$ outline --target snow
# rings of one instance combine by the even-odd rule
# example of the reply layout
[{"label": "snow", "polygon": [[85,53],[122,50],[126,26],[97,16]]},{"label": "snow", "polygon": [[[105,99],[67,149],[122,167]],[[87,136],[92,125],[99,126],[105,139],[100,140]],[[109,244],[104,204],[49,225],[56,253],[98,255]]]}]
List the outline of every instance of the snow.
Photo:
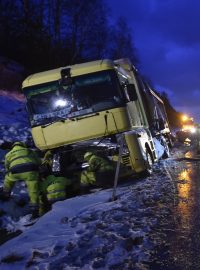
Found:
[{"label": "snow", "polygon": [[[27,207],[21,207],[16,203],[19,196],[19,190],[21,190],[20,196],[26,197],[25,187],[21,184],[13,191],[13,199],[9,202],[0,202],[0,206],[7,214],[0,216],[0,227],[6,229],[11,232],[22,231],[20,235],[6,242],[0,246],[0,270],[15,269],[86,269],[147,269],[147,264],[151,259],[151,253],[159,241],[159,236],[154,234],[161,221],[170,215],[170,207],[173,203],[173,185],[170,178],[164,168],[164,160],[158,164],[154,165],[154,172],[152,176],[140,179],[131,178],[119,185],[117,191],[117,199],[112,202],[112,189],[100,190],[83,196],[79,196],[60,202],[55,203],[52,210],[39,219],[32,226]],[[1,142],[8,141],[25,140],[30,134],[25,114],[23,102],[4,95],[0,99],[0,134]],[[4,172],[2,163],[6,150],[0,150],[0,170]],[[163,150],[161,146],[157,148],[157,156],[161,156]],[[4,174],[1,174],[0,180],[2,184]]]},{"label": "snow", "polygon": [[28,126],[28,121],[27,114],[25,110],[25,104],[24,100],[21,95],[16,93],[12,93],[8,94],[8,92],[0,90],[0,124],[1,130],[0,132],[4,131],[4,136],[9,134],[13,132],[16,127],[16,132],[18,131],[17,128],[24,128]]},{"label": "snow", "polygon": [[153,139],[155,147],[156,153],[157,158],[159,159],[163,156],[164,152],[164,146],[161,145],[158,139],[154,138]]},{"label": "snow", "polygon": [[[84,196],[79,196],[54,204],[53,209],[41,218],[31,227],[25,230],[22,234],[15,238],[0,246],[0,259],[4,259],[14,254],[21,260],[10,263],[0,263],[0,269],[24,269],[28,267],[38,266],[42,269],[121,269],[114,267],[126,266],[123,269],[145,269],[145,264],[150,258],[150,253],[155,244],[149,236],[153,229],[159,225],[159,217],[168,213],[169,204],[173,201],[169,194],[171,194],[172,185],[170,180],[165,173],[157,171],[158,177],[152,176],[138,181],[134,180],[119,187],[117,191],[117,201],[111,201],[112,193],[112,189],[106,190],[101,190],[93,194],[89,194]],[[128,268],[129,264],[133,264],[135,268]]]}]

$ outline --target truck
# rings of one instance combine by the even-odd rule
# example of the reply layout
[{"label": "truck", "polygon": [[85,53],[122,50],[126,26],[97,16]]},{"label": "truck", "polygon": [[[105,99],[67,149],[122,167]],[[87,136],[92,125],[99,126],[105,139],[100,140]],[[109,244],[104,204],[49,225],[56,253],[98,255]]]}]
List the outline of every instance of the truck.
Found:
[{"label": "truck", "polygon": [[173,138],[171,132],[167,115],[165,108],[164,103],[158,93],[150,87],[148,83],[143,79],[134,66],[133,65],[131,69],[131,62],[127,59],[121,59],[116,61],[127,71],[125,72],[130,72],[131,77],[135,79],[134,84],[138,85],[138,90],[141,96],[141,101],[143,108],[144,106],[145,115],[147,119],[147,124],[153,138],[157,138],[160,141],[164,148],[164,153],[163,157],[168,157],[170,153],[170,149],[173,145]]},{"label": "truck", "polygon": [[195,139],[197,136],[197,127],[192,117],[188,117],[190,116],[184,114],[183,116],[182,114],[182,123],[181,128],[176,134],[179,141],[186,144],[192,141],[195,141]]},{"label": "truck", "polygon": [[90,149],[108,157],[109,159],[116,160],[120,159],[121,164],[126,167],[128,171],[136,173],[152,173],[152,164],[160,158],[156,146],[154,136],[165,148],[168,152],[169,137],[170,131],[162,100],[145,84],[137,71],[128,59],[111,60],[107,59],[100,60],[63,67],[30,75],[24,81],[22,87],[23,92],[26,98],[26,106],[30,121],[33,140],[37,148],[44,152],[50,150],[53,154],[53,161],[52,170],[66,176],[75,155],[82,167],[84,163],[83,158],[84,153]]}]

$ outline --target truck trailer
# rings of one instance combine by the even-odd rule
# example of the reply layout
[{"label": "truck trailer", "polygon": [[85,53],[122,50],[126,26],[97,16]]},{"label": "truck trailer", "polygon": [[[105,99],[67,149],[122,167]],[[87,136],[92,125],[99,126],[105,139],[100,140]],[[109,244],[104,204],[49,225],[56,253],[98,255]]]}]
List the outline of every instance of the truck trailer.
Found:
[{"label": "truck trailer", "polygon": [[[70,166],[71,155],[75,153],[80,162],[83,162],[83,156],[85,152],[91,149],[105,155],[110,159],[117,160],[119,155],[120,141],[122,146],[121,163],[134,173],[150,173],[152,169],[152,165],[159,157],[153,137],[156,137],[167,150],[169,145],[168,137],[170,133],[168,122],[166,116],[162,115],[162,125],[159,106],[164,107],[162,100],[150,89],[145,84],[134,67],[128,59],[122,59],[113,61],[108,59],[103,59],[95,61],[63,67],[31,75],[24,80],[22,88],[27,102],[27,110],[29,115],[33,139],[36,147],[45,152],[49,150],[53,153],[53,171],[56,171],[64,175]],[[160,124],[160,128],[155,128]]]}]

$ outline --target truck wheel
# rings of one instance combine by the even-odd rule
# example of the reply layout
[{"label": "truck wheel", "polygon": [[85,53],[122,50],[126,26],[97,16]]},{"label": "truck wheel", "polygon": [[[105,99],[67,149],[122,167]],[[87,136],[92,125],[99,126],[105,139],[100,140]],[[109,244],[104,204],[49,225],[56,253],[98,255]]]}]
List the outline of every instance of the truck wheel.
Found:
[{"label": "truck wheel", "polygon": [[174,141],[173,143],[172,137],[173,136],[169,135],[167,136],[167,140],[169,148],[172,148],[174,145]]},{"label": "truck wheel", "polygon": [[164,152],[162,158],[166,159],[167,158],[170,156],[170,152],[168,143],[164,138],[162,141],[162,144],[164,148]]},{"label": "truck wheel", "polygon": [[147,147],[146,149],[146,161],[147,167],[145,171],[144,170],[144,175],[146,176],[150,176],[152,174],[153,170],[152,165],[153,167],[153,161],[152,156],[149,149]]}]

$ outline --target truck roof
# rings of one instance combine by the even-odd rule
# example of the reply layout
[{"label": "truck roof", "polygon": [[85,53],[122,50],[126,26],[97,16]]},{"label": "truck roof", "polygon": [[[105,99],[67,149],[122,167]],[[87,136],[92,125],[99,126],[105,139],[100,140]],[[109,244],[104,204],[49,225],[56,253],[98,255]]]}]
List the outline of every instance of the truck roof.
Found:
[{"label": "truck roof", "polygon": [[96,72],[103,70],[112,69],[114,68],[114,64],[113,61],[106,59],[101,59],[103,60],[93,61],[81,64],[77,64],[69,66],[62,67],[38,73],[33,74],[29,76],[23,81],[22,88],[23,88],[44,83],[58,80],[62,77],[60,73],[62,69],[67,68],[71,68],[71,77],[75,76]]},{"label": "truck roof", "polygon": [[149,89],[150,91],[153,96],[159,101],[160,101],[160,103],[164,104],[163,100],[150,88]]}]

